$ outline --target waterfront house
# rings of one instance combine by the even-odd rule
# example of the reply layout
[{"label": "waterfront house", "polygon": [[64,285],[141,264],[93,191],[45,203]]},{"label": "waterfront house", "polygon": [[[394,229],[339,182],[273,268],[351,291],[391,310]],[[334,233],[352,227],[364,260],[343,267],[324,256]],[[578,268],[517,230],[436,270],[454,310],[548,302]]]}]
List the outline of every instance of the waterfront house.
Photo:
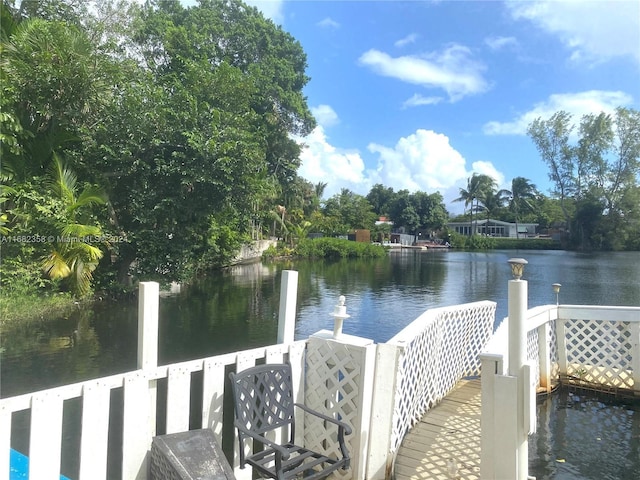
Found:
[{"label": "waterfront house", "polygon": [[538,223],[513,223],[492,219],[474,219],[473,223],[467,222],[449,222],[447,225],[448,228],[462,235],[467,235],[474,234],[485,235],[495,237],[518,238],[528,238],[536,236]]}]

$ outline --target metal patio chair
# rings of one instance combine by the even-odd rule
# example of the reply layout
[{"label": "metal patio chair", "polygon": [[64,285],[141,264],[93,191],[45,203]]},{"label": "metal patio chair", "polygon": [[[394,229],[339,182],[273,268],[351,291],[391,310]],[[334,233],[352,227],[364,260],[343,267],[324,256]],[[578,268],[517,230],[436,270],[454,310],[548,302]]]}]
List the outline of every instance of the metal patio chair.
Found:
[{"label": "metal patio chair", "polygon": [[[322,479],[340,468],[349,469],[350,457],[343,437],[351,433],[351,428],[343,422],[313,410],[301,404],[294,402],[291,373],[291,366],[287,364],[266,364],[244,370],[238,373],[230,373],[234,399],[235,417],[234,425],[238,428],[240,460],[240,468],[244,468],[247,463],[263,476],[279,480],[287,480],[295,477],[310,480]],[[294,444],[295,432],[294,411],[296,407],[323,420],[323,424],[331,423],[337,425],[337,438],[342,458],[333,458]],[[288,434],[288,443],[278,444],[268,438],[266,434],[287,426]],[[245,455],[245,442],[253,439],[262,444],[263,449],[251,455]]]}]

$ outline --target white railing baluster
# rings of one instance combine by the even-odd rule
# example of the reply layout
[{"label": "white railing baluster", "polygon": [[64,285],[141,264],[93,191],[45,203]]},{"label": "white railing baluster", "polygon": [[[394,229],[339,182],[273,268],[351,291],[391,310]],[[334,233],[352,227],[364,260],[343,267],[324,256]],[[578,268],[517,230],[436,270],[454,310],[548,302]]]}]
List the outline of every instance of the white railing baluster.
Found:
[{"label": "white railing baluster", "polygon": [[190,398],[191,376],[191,371],[177,365],[173,365],[168,368],[167,400],[166,423],[166,434],[178,433],[189,430]]},{"label": "white railing baluster", "polygon": [[[640,391],[640,321],[635,323],[630,323],[631,341],[631,365],[633,380],[633,387],[635,391]],[[636,394],[640,397],[640,393]],[[640,311],[638,314],[640,318]]]},{"label": "white railing baluster", "polygon": [[550,332],[550,326],[548,322],[538,327],[538,354],[539,376],[539,383],[540,387],[546,389],[547,393],[551,391],[551,364],[549,344]]},{"label": "white railing baluster", "polygon": [[148,455],[153,435],[150,429],[149,395],[150,397],[149,381],[141,370],[126,376],[124,380],[124,404],[123,427],[123,455],[122,480],[145,480],[147,471]]},{"label": "white railing baluster", "polygon": [[31,406],[31,422],[29,455],[30,459],[29,470],[29,478],[35,480],[59,480],[60,472],[63,406],[63,399],[56,390],[39,392],[33,396]]},{"label": "white railing baluster", "polygon": [[107,463],[110,398],[110,390],[106,384],[99,382],[84,384],[82,395],[82,429],[81,436],[79,480],[103,480],[107,478]]},{"label": "white railing baluster", "polygon": [[214,358],[205,360],[203,368],[203,399],[202,428],[211,428],[217,441],[221,446],[222,440],[223,406],[225,375],[225,364]]},{"label": "white railing baluster", "polygon": [[562,318],[558,318],[556,322],[556,342],[558,357],[558,366],[560,375],[566,375],[568,371],[567,352],[566,322],[566,320]]},{"label": "white railing baluster", "polygon": [[0,480],[8,480],[10,471],[10,458],[11,436],[12,412],[4,405],[0,405]]}]

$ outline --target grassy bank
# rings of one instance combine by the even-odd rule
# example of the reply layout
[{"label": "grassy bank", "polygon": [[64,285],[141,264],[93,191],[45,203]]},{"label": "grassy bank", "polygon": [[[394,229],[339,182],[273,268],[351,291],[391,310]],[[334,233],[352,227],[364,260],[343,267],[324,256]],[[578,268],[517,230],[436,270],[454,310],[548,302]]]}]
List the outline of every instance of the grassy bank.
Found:
[{"label": "grassy bank", "polygon": [[5,329],[50,317],[55,317],[63,315],[72,311],[75,305],[72,297],[68,294],[64,293],[44,295],[38,295],[34,293],[28,294],[4,294],[0,296],[0,328]]}]

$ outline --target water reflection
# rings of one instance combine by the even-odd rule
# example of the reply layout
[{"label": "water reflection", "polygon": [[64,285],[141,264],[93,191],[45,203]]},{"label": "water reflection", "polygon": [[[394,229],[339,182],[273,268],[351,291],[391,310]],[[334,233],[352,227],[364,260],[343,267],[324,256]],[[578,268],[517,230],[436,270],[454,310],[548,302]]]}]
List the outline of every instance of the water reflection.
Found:
[{"label": "water reflection", "polygon": [[590,393],[571,391],[566,389],[540,401],[537,408],[538,422],[538,431],[529,438],[529,472],[539,480],[582,480],[586,479],[603,480],[637,479],[640,465],[640,401],[632,401],[627,403],[604,396],[600,396]]},{"label": "water reflection", "polygon": [[[497,301],[497,322],[507,315],[507,284],[511,273],[506,261],[512,257],[524,257],[529,261],[524,277],[529,283],[529,306],[556,303],[551,283],[561,282],[560,303],[570,304],[637,305],[640,298],[640,252],[587,254],[553,251],[430,252],[405,249],[390,253],[387,258],[367,260],[297,261],[240,265],[208,275],[191,285],[183,286],[180,292],[160,298],[159,362],[163,364],[270,344],[276,340],[281,271],[287,269],[299,271],[296,339],[304,338],[320,330],[334,328],[331,313],[340,295],[346,295],[349,318],[344,325],[344,332],[384,342],[429,308],[486,300]],[[135,369],[137,341],[137,300],[115,302],[97,302],[89,309],[79,310],[64,318],[50,319],[2,334],[0,349],[1,396],[7,396]]]}]

